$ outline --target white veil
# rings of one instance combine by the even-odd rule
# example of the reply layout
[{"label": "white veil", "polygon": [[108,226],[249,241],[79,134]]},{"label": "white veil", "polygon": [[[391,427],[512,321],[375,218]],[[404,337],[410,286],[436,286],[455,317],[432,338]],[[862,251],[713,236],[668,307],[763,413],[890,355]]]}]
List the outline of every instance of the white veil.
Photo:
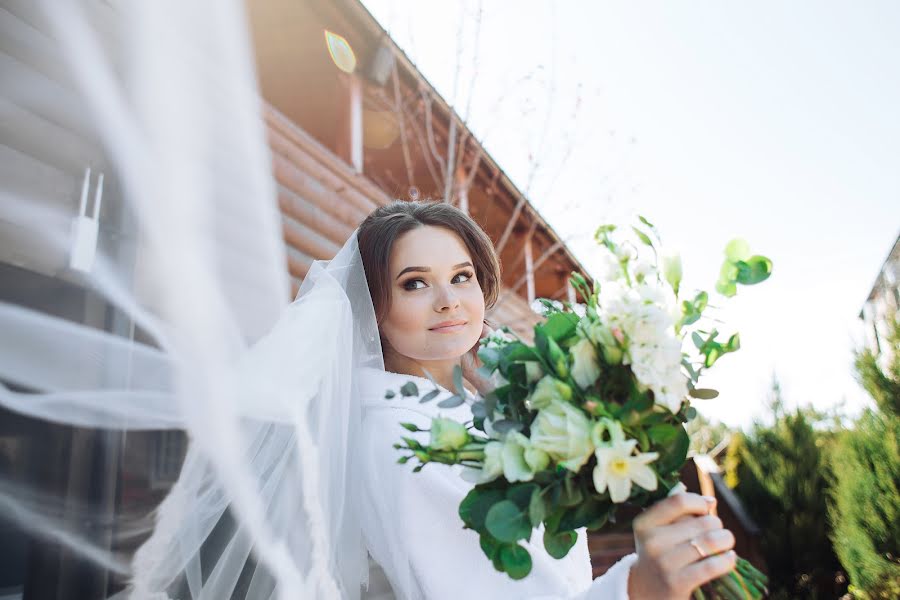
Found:
[{"label": "white veil", "polygon": [[120,593],[138,598],[192,598],[357,597],[367,566],[357,518],[353,445],[361,422],[352,374],[361,366],[383,368],[375,319],[354,235],[331,262],[314,264],[293,304],[288,305],[289,283],[269,159],[241,4],[231,1],[155,2],[1,0],[0,11],[0,410],[0,533],[14,532],[40,566],[56,565],[58,574],[28,579],[24,587],[51,586],[90,598]]}]

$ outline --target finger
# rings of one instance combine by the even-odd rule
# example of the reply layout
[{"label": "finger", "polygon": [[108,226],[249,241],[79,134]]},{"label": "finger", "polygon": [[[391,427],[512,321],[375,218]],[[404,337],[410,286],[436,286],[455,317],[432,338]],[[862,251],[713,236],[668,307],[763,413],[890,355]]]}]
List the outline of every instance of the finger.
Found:
[{"label": "finger", "polygon": [[634,528],[635,534],[643,533],[659,526],[668,525],[684,515],[704,515],[708,513],[709,502],[702,496],[692,493],[680,493],[660,501],[639,516],[634,521]]},{"label": "finger", "polygon": [[726,552],[733,549],[735,544],[735,537],[728,529],[716,529],[701,534],[675,546],[662,556],[661,561],[668,568],[679,570],[684,568],[691,564],[704,560],[708,557]]},{"label": "finger", "polygon": [[702,585],[725,575],[734,569],[736,562],[736,555],[732,550],[723,554],[715,555],[692,564],[682,569],[675,578],[679,588],[690,590],[696,589]]},{"label": "finger", "polygon": [[670,525],[658,527],[648,533],[643,541],[643,546],[650,555],[661,556],[676,547],[709,532],[722,529],[723,524],[718,517],[705,515],[701,517],[693,516],[685,517]]}]

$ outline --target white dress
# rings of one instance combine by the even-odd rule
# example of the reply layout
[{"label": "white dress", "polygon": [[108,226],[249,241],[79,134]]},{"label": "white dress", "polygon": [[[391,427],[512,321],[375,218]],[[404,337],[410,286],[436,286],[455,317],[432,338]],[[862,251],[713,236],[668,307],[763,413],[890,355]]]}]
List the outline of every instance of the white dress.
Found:
[{"label": "white dress", "polygon": [[[591,568],[585,530],[580,531],[575,545],[564,559],[554,559],[544,551],[539,531],[525,545],[532,557],[533,569],[525,579],[516,581],[497,571],[481,551],[477,532],[464,528],[457,511],[459,504],[474,485],[459,477],[460,468],[430,463],[420,473],[412,473],[413,461],[405,465],[396,464],[401,453],[392,447],[401,437],[414,435],[400,426],[400,422],[411,422],[423,428],[429,428],[431,418],[440,415],[463,422],[472,418],[468,403],[452,409],[439,409],[436,404],[451,393],[445,390],[435,399],[422,405],[417,398],[402,398],[399,394],[390,400],[384,398],[387,389],[397,390],[408,381],[416,382],[423,394],[434,388],[433,384],[425,379],[367,368],[361,376],[361,389],[365,390],[363,401],[362,447],[365,490],[362,500],[363,534],[371,557],[368,589],[363,592],[363,598],[385,600],[401,597],[401,590],[407,590],[409,598],[435,600],[456,600],[474,598],[530,599],[627,600],[628,571],[636,558],[633,554],[622,559],[601,577],[591,581]],[[414,434],[425,443],[427,433]]]}]

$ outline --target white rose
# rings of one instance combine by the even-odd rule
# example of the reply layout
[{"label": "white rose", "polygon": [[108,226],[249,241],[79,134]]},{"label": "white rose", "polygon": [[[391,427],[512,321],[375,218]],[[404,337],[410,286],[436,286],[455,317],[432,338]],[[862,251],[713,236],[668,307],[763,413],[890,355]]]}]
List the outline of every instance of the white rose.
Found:
[{"label": "white rose", "polygon": [[582,411],[566,402],[556,401],[546,408],[539,411],[531,429],[531,443],[533,447],[545,452],[560,465],[574,472],[578,471],[590,457],[594,449],[590,439],[591,423]]},{"label": "white rose", "polygon": [[470,438],[465,426],[451,419],[440,418],[436,418],[432,420],[431,426],[430,447],[440,450],[457,450],[469,442]]},{"label": "white rose", "polygon": [[552,376],[548,375],[540,380],[535,389],[525,402],[530,410],[536,410],[546,408],[551,402],[559,400],[569,401],[572,396],[572,390],[568,385]]}]

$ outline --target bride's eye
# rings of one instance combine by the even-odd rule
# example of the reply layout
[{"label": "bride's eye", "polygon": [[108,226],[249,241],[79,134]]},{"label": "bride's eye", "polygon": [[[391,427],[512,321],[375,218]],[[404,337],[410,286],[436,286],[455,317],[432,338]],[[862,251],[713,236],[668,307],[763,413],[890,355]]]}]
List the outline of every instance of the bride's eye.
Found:
[{"label": "bride's eye", "polygon": [[[470,272],[462,272],[454,276],[452,283],[461,283],[469,281],[474,275]],[[460,280],[458,279],[463,278]]]},{"label": "bride's eye", "polygon": [[412,279],[403,283],[402,286],[405,289],[410,291],[426,287],[424,281],[420,279]]}]

